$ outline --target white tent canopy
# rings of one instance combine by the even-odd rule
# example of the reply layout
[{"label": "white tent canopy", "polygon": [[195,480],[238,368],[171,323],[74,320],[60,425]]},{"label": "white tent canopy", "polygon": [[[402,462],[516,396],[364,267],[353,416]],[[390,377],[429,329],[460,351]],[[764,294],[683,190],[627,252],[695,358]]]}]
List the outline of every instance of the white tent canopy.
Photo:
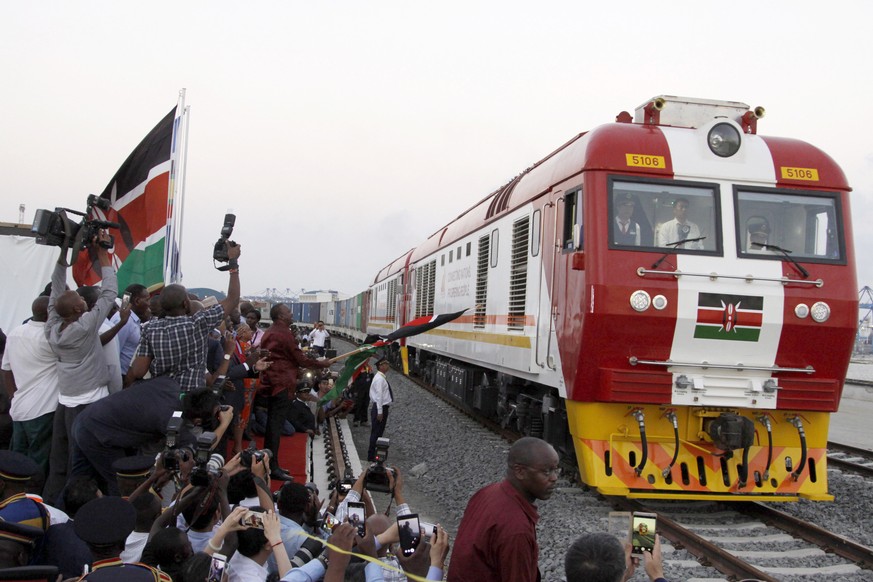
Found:
[{"label": "white tent canopy", "polygon": [[[7,334],[31,315],[31,304],[50,281],[53,268],[60,251],[58,247],[37,245],[34,238],[28,236],[8,235],[0,237],[0,300],[0,327]],[[71,272],[68,271],[68,284],[75,289],[75,284],[72,280]]]}]

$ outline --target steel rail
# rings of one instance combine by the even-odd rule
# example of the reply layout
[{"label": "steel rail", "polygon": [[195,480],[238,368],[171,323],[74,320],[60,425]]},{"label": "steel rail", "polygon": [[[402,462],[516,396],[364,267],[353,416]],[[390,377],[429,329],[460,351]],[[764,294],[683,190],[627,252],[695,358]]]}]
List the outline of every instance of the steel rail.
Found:
[{"label": "steel rail", "polygon": [[873,466],[864,465],[851,461],[831,456],[830,453],[841,453],[860,457],[867,460],[868,462],[873,463],[873,451],[848,445],[832,442],[828,442],[827,448],[828,452],[827,462],[829,466],[851,471],[860,474],[864,476],[873,478]]},{"label": "steel rail", "polygon": [[754,579],[764,582],[779,582],[779,578],[774,577],[742,559],[737,557],[662,514],[630,499],[610,496],[607,500],[623,511],[644,511],[657,513],[657,532],[676,546],[682,547],[696,557],[701,564],[712,567],[728,577],[733,577],[740,580],[745,579]]},{"label": "steel rail", "polygon": [[797,518],[774,508],[755,502],[740,502],[730,507],[748,515],[753,516],[796,537],[818,546],[825,550],[850,560],[864,568],[869,569],[873,568],[873,548],[868,547],[831,532],[809,522]]}]

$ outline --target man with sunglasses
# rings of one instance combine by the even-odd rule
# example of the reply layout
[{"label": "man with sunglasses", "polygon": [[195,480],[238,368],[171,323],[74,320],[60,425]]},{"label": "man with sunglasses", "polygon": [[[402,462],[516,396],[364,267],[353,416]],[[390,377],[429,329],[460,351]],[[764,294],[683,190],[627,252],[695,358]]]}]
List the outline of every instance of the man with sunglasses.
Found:
[{"label": "man with sunglasses", "polygon": [[536,582],[541,578],[538,566],[538,547],[536,535],[538,514],[534,501],[549,499],[554,491],[559,473],[558,455],[552,446],[539,438],[525,437],[515,442],[509,450],[506,477],[503,481],[485,487],[477,492],[469,501],[459,528],[448,571],[447,582],[478,582],[483,580],[510,582]]}]

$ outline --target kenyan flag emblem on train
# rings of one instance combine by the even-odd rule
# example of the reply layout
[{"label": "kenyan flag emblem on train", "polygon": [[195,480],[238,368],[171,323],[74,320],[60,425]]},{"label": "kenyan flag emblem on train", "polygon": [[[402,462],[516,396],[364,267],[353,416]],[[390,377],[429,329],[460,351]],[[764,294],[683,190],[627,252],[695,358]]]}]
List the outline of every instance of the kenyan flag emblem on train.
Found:
[{"label": "kenyan flag emblem on train", "polygon": [[697,319],[694,337],[701,339],[710,339],[757,342],[761,331],[763,316],[763,296],[730,295],[707,293],[699,293]]}]

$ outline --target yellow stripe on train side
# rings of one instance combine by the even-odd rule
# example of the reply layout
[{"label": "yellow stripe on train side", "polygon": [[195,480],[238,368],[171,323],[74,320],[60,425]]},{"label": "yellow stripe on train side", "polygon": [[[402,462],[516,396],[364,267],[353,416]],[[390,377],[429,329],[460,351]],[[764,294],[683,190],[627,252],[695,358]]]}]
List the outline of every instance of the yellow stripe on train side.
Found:
[{"label": "yellow stripe on train side", "polygon": [[432,329],[425,334],[431,334],[455,339],[527,349],[531,348],[531,341],[529,336],[523,335],[500,334],[480,332],[472,332],[441,329]]}]

